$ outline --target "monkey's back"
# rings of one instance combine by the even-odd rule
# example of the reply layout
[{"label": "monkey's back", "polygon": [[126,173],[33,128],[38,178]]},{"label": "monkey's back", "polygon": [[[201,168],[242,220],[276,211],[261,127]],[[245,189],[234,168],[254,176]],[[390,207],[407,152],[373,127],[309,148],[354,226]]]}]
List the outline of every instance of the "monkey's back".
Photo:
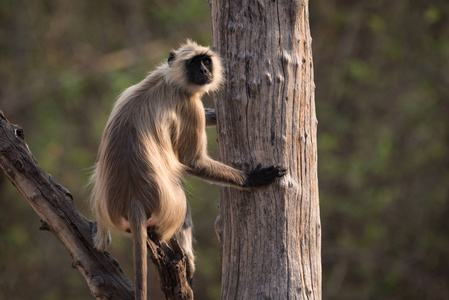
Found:
[{"label": "monkey's back", "polygon": [[99,223],[107,228],[120,231],[122,218],[129,219],[129,210],[131,201],[139,201],[145,208],[148,217],[153,216],[157,219],[156,232],[164,239],[170,238],[175,232],[181,228],[186,212],[186,200],[182,185],[183,166],[178,160],[172,144],[179,130],[177,120],[172,117],[177,104],[172,101],[174,97],[165,89],[164,78],[156,71],[140,83],[126,90],[117,101],[106,126],[99,149],[97,162],[94,174],[93,207]]}]

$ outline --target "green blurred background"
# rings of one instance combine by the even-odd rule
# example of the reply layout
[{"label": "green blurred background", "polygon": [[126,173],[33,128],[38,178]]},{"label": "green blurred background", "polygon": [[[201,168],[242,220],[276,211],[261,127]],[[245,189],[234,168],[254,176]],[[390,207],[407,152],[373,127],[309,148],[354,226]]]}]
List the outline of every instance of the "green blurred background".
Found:
[{"label": "green blurred background", "polygon": [[[323,299],[449,299],[449,204],[448,200],[449,168],[449,1],[316,0],[310,2],[310,21],[312,29],[318,123],[319,175],[322,229]],[[54,0],[1,0],[0,8],[0,108],[12,122],[22,125],[31,150],[42,166],[73,194],[78,208],[89,218],[87,181],[103,128],[113,103],[121,91],[140,80],[166,58],[170,49],[175,48],[188,37],[205,44],[211,44],[209,7],[206,0],[177,1],[109,0],[84,1]],[[52,234],[39,231],[40,219],[4,175],[0,175],[0,299],[92,299],[83,277],[71,267],[70,256]],[[220,291],[220,256],[213,225],[218,209],[218,188],[189,177],[186,188],[193,210],[197,244],[198,271],[195,282],[196,299],[218,299]],[[110,253],[117,258],[128,275],[132,274],[131,242],[127,239],[114,237]],[[214,128],[208,130],[211,155],[216,155],[216,136]],[[151,291],[158,292],[157,280],[151,271]],[[206,106],[213,106],[211,99],[206,99]]]}]

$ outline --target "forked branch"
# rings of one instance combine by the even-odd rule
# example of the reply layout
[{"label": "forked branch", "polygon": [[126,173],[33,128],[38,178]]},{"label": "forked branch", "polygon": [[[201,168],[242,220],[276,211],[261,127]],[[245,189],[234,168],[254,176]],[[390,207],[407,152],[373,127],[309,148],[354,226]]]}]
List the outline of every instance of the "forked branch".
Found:
[{"label": "forked branch", "polygon": [[[92,237],[97,224],[85,218],[75,207],[72,195],[51,176],[43,170],[29,150],[25,142],[22,128],[9,122],[0,110],[0,165],[12,183],[24,196],[42,220],[41,229],[50,231],[59,239],[72,257],[73,265],[84,277],[93,296],[98,299],[115,299],[119,300],[134,299],[134,288],[132,282],[124,275],[117,261],[106,252],[100,253],[93,246]],[[193,299],[193,293],[187,280],[186,260],[180,248],[175,245],[172,249],[164,244],[160,244],[156,241],[148,240],[150,257],[157,267],[159,275],[161,287],[168,299]]]}]

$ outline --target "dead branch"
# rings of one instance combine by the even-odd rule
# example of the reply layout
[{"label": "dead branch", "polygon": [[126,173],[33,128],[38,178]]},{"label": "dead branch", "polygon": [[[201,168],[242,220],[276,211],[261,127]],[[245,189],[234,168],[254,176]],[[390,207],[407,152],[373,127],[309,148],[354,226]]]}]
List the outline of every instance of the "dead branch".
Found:
[{"label": "dead branch", "polygon": [[[101,253],[93,248],[92,237],[96,230],[96,223],[85,218],[75,207],[72,195],[51,176],[42,169],[30,151],[24,139],[24,134],[21,127],[10,123],[0,110],[0,165],[12,183],[22,194],[41,218],[42,222],[40,229],[52,232],[61,242],[72,257],[73,265],[84,277],[93,296],[98,299],[115,299],[119,300],[134,299],[134,287],[131,281],[125,276],[116,260],[107,252]],[[193,293],[187,280],[186,259],[176,242],[171,250],[168,246],[148,239],[150,257],[158,269],[161,287],[168,299],[193,299]]]}]

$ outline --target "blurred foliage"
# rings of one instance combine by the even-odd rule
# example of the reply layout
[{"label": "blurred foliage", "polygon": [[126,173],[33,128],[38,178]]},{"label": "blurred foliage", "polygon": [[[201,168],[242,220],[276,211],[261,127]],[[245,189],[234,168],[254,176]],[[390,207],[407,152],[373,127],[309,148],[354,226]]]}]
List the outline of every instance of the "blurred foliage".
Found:
[{"label": "blurred foliage", "polygon": [[[322,223],[323,299],[449,299],[449,221],[448,185],[449,107],[449,3],[445,1],[403,0],[331,1],[318,0],[310,2],[318,118],[319,176]],[[187,37],[210,45],[210,17],[207,1],[132,1],[6,0],[0,3],[0,108],[11,121],[24,127],[27,143],[42,166],[72,192],[79,209],[89,218],[87,181],[103,128],[113,103],[122,90],[140,80]],[[4,176],[0,177],[0,299],[91,299],[83,277],[71,267],[70,257],[53,235],[38,231],[39,218]],[[188,177],[186,192],[192,205],[195,228],[198,273],[195,280],[196,299],[218,299],[220,292],[220,256],[213,225],[218,209],[218,188]],[[130,240],[114,237],[111,251],[129,276],[132,272]],[[215,131],[208,128],[210,152],[216,153]],[[157,294],[159,289],[153,271],[150,286]]]},{"label": "blurred foliage", "polygon": [[322,248],[323,260],[323,293],[325,299],[449,299],[449,240],[448,203],[449,165],[448,151],[449,141],[449,38],[449,3],[445,1],[321,1],[311,2],[311,23],[314,49],[317,112],[318,116],[319,177],[323,238]]}]

